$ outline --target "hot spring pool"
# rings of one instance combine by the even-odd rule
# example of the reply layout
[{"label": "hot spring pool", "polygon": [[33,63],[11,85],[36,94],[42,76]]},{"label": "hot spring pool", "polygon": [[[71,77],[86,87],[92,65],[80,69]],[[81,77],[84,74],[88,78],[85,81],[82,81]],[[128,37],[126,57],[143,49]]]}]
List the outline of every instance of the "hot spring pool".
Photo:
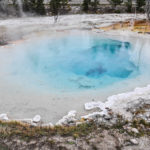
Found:
[{"label": "hot spring pool", "polygon": [[[113,38],[99,34],[93,34],[86,32],[72,32],[65,34],[61,34],[58,36],[48,36],[36,38],[8,47],[0,49],[0,101],[1,99],[0,113],[8,113],[14,118],[32,117],[37,114],[40,114],[45,121],[50,121],[55,122],[72,109],[77,111],[80,115],[85,113],[84,108],[83,109],[84,103],[88,102],[94,99],[96,101],[105,101],[108,96],[122,92],[128,91],[133,89],[137,86],[146,85],[149,81],[149,72],[145,73],[141,73],[141,70],[138,65],[138,57],[139,51],[133,43],[128,40],[119,40],[119,38]],[[149,69],[144,66],[142,72]],[[149,56],[145,59],[148,63]]]},{"label": "hot spring pool", "polygon": [[63,90],[67,91],[74,90],[72,91],[79,90],[93,89],[102,88],[111,85],[112,83],[127,79],[128,78],[132,78],[137,75],[137,67],[134,63],[130,58],[130,54],[132,49],[132,45],[128,42],[120,41],[96,36],[69,35],[65,36],[52,39],[44,39],[35,41],[27,45],[23,46],[22,45],[17,48],[16,54],[10,68],[11,70],[11,80],[16,82],[20,82],[24,84],[28,84],[28,89],[30,86],[38,88],[48,88],[52,90]]}]

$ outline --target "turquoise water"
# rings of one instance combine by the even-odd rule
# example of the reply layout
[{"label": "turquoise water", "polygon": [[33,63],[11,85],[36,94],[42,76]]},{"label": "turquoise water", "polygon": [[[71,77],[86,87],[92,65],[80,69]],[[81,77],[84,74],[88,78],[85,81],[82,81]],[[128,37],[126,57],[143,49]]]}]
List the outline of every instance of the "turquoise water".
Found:
[{"label": "turquoise water", "polygon": [[94,36],[87,36],[72,35],[56,38],[48,39],[43,39],[35,41],[25,46],[21,47],[17,55],[19,56],[14,59],[12,69],[14,78],[19,81],[28,85],[33,85],[36,87],[47,88],[61,90],[81,90],[102,88],[106,86],[112,85],[113,83],[128,79],[134,77],[137,73],[137,68],[134,63],[130,59],[130,52],[132,49],[132,45],[128,42],[123,42],[115,40]]}]

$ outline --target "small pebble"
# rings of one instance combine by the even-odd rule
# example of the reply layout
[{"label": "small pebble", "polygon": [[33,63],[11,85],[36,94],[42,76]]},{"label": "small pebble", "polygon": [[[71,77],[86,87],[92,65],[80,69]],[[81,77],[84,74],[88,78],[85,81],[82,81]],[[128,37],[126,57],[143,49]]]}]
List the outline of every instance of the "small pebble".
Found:
[{"label": "small pebble", "polygon": [[132,128],[131,131],[137,134],[140,132],[135,128]]},{"label": "small pebble", "polygon": [[36,123],[40,122],[41,120],[41,116],[40,115],[36,115],[33,119],[33,122]]},{"label": "small pebble", "polygon": [[9,120],[7,114],[0,114],[0,120],[6,120],[4,121]]},{"label": "small pebble", "polygon": [[130,142],[135,145],[138,145],[139,144],[137,140],[135,139],[130,139]]}]

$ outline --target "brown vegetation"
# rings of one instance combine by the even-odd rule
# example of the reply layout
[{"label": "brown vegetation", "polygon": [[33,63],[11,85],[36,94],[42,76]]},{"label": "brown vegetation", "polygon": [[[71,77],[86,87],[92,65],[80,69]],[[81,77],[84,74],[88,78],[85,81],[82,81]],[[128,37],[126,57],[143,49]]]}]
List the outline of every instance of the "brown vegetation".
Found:
[{"label": "brown vegetation", "polygon": [[149,22],[146,20],[134,20],[136,21],[132,20],[129,20],[124,22],[120,22],[104,27],[99,28],[105,31],[112,30],[129,30],[140,33],[148,33],[149,35],[150,31],[150,22]]}]

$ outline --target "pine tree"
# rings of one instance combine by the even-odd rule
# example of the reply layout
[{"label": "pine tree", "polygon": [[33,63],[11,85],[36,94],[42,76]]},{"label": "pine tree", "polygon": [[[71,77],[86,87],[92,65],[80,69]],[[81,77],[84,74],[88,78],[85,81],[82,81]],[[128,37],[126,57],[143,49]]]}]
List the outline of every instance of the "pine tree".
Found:
[{"label": "pine tree", "polygon": [[41,15],[45,15],[46,13],[44,4],[44,0],[37,0],[36,5],[36,9],[35,9],[37,14]]},{"label": "pine tree", "polygon": [[125,4],[127,8],[127,12],[131,13],[132,11],[132,0],[127,0],[127,2]]},{"label": "pine tree", "polygon": [[92,9],[93,12],[96,13],[98,8],[99,2],[98,0],[93,0],[95,1],[91,1],[90,5]]},{"label": "pine tree", "polygon": [[123,2],[123,0],[109,0],[110,4],[116,7],[117,5],[121,5]]},{"label": "pine tree", "polygon": [[58,15],[61,5],[60,4],[60,0],[51,0],[50,3],[50,8],[52,15]]},{"label": "pine tree", "polygon": [[54,17],[54,21],[57,22],[58,17],[59,13],[64,14],[66,10],[66,8],[68,5],[68,0],[51,0],[50,3],[50,9],[51,13]]},{"label": "pine tree", "polygon": [[91,2],[91,0],[84,0],[82,6],[82,8],[84,12],[88,12],[89,10],[89,6]]},{"label": "pine tree", "polygon": [[40,15],[45,15],[46,13],[44,4],[44,0],[23,0],[23,10],[26,12],[34,13]]},{"label": "pine tree", "polygon": [[144,11],[143,7],[144,7],[146,3],[145,0],[136,0],[136,5],[138,13],[139,12],[143,12]]},{"label": "pine tree", "polygon": [[26,12],[30,12],[31,10],[29,2],[29,0],[24,0],[23,3],[23,11]]},{"label": "pine tree", "polygon": [[60,0],[51,0],[50,3],[50,8],[51,12],[54,17],[54,22],[57,22],[58,17],[61,6],[60,2],[62,1]]}]

